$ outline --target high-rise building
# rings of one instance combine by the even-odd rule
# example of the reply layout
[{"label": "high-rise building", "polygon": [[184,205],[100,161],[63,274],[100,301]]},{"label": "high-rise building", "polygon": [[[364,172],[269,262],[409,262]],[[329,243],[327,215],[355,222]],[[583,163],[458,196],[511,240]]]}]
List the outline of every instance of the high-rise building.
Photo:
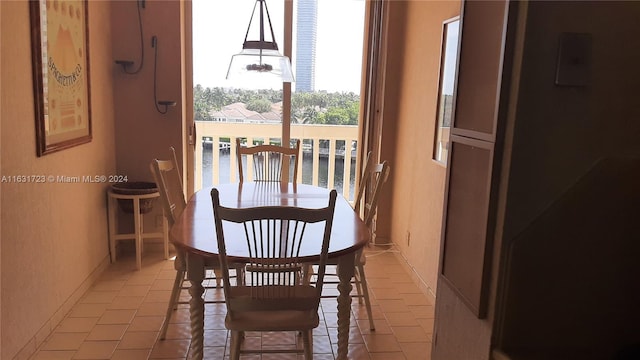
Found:
[{"label": "high-rise building", "polygon": [[298,0],[297,15],[297,31],[296,54],[295,60],[296,62],[295,88],[297,92],[310,92],[315,90],[315,62],[316,48],[317,26],[317,0]]}]

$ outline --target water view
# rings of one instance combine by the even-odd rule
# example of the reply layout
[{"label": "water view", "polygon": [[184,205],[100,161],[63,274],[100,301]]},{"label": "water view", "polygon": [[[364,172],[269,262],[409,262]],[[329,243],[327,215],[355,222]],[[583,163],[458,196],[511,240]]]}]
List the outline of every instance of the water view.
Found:
[{"label": "water view", "polygon": [[[203,146],[203,158],[202,187],[208,187],[213,186],[213,171],[212,166],[213,156],[211,146]],[[219,172],[219,183],[230,183],[230,169],[236,170],[236,165],[231,166],[230,161],[230,156],[227,150],[220,150],[219,161],[220,159]],[[311,153],[303,152],[303,160],[301,169],[302,173],[302,184],[312,184],[313,161]],[[344,159],[339,157],[335,159],[334,187],[340,194],[343,191]],[[319,160],[319,172],[318,179],[320,187],[327,187],[328,181],[328,158],[321,156]],[[353,198],[355,189],[355,173],[356,165],[354,156],[351,161],[350,192],[350,197]]]}]

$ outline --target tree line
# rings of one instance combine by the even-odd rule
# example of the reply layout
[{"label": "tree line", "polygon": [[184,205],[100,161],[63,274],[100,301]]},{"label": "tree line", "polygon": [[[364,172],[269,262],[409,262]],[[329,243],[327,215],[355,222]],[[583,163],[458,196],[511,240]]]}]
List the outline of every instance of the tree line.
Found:
[{"label": "tree line", "polygon": [[[352,93],[318,91],[320,92],[297,92],[292,94],[291,114],[293,123],[308,124],[353,125],[357,126],[360,102],[359,95]],[[271,104],[282,101],[282,90],[274,90],[270,89],[256,90],[234,89],[217,87],[211,88],[205,88],[199,84],[194,87],[194,115],[196,120],[211,121],[213,112],[221,110],[223,106],[239,102],[245,104],[248,110],[255,111],[261,113],[271,111]]]}]

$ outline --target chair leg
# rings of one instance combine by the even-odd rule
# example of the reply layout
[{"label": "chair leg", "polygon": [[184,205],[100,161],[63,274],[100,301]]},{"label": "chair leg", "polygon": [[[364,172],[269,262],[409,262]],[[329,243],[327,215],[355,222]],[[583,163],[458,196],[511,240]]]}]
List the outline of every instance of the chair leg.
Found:
[{"label": "chair leg", "polygon": [[222,275],[222,271],[220,268],[217,268],[213,269],[215,275],[216,287],[216,288],[220,288],[221,287]]},{"label": "chair leg", "polygon": [[302,336],[304,351],[304,356],[305,360],[312,360],[313,358],[313,345],[312,330],[304,330],[306,331],[302,331]]},{"label": "chair leg", "polygon": [[307,263],[303,264],[301,281],[303,285],[307,285],[310,284],[311,278],[313,274],[313,269],[311,264]]},{"label": "chair leg", "polygon": [[110,255],[110,259],[113,264],[116,260],[116,242],[115,238],[116,234],[116,222],[115,224],[117,213],[116,208],[117,204],[115,203],[115,199],[111,197],[111,193],[110,190],[107,201],[108,209],[108,219],[109,235]]},{"label": "chair leg", "polygon": [[176,307],[179,297],[184,279],[184,270],[176,270],[176,275],[169,302],[163,325],[160,332],[160,341],[165,339],[168,326],[171,317]]},{"label": "chair leg", "polygon": [[166,216],[163,216],[162,221],[163,234],[164,248],[164,258],[166,261],[169,257],[169,239],[168,230],[169,232],[168,222]]},{"label": "chair leg", "polygon": [[230,359],[234,360],[238,360],[240,357],[240,350],[241,342],[243,334],[239,331],[231,331],[230,357]]},{"label": "chair leg", "polygon": [[370,328],[371,331],[374,331],[375,329],[374,321],[372,315],[372,311],[371,306],[366,278],[364,270],[364,264],[357,264],[356,267],[357,277],[359,278],[359,282],[361,286],[367,312],[369,318]]},{"label": "chair leg", "polygon": [[143,249],[142,246],[143,245],[142,232],[143,223],[142,221],[143,217],[140,213],[139,197],[138,199],[137,197],[133,199],[134,209],[134,232],[135,236],[136,258],[136,264],[137,270],[141,270],[141,257]]},{"label": "chair leg", "polygon": [[358,303],[361,305],[363,302],[363,297],[364,299],[361,281],[359,274],[359,273],[356,266],[356,270],[354,274],[354,280],[356,289],[358,296]]},{"label": "chair leg", "polygon": [[240,267],[237,267],[236,270],[236,283],[239,285],[244,285],[246,284],[245,275],[245,271],[244,266]]}]

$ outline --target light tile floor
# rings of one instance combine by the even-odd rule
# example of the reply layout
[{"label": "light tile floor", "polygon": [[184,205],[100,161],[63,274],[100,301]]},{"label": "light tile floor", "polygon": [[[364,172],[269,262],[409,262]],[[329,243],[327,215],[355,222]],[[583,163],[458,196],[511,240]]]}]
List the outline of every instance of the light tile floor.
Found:
[{"label": "light tile floor", "polygon": [[[132,360],[149,359],[189,359],[190,331],[188,305],[180,305],[171,319],[166,340],[158,340],[175,274],[172,260],[162,260],[160,254],[148,253],[143,256],[143,269],[136,272],[134,257],[125,255],[107,269],[101,277],[78,302],[47,339],[32,358],[36,360],[91,359]],[[394,253],[372,247],[366,250],[367,260],[366,270],[376,330],[370,331],[366,309],[355,298],[352,305],[352,320],[350,330],[349,359],[395,360],[400,359],[430,359],[434,308],[432,299],[424,295],[411,279]],[[205,360],[228,359],[229,336],[224,326],[225,304],[207,304],[205,310]],[[323,318],[320,325],[314,332],[314,359],[334,359],[337,348],[337,319],[336,298],[322,299],[321,307]],[[294,333],[248,333],[243,346],[248,347],[280,348],[300,346]],[[241,356],[242,359],[303,359],[286,354]],[[221,299],[221,289],[206,289],[205,299]],[[327,284],[325,294],[338,293]],[[185,289],[180,299],[188,300],[189,296]]]}]

